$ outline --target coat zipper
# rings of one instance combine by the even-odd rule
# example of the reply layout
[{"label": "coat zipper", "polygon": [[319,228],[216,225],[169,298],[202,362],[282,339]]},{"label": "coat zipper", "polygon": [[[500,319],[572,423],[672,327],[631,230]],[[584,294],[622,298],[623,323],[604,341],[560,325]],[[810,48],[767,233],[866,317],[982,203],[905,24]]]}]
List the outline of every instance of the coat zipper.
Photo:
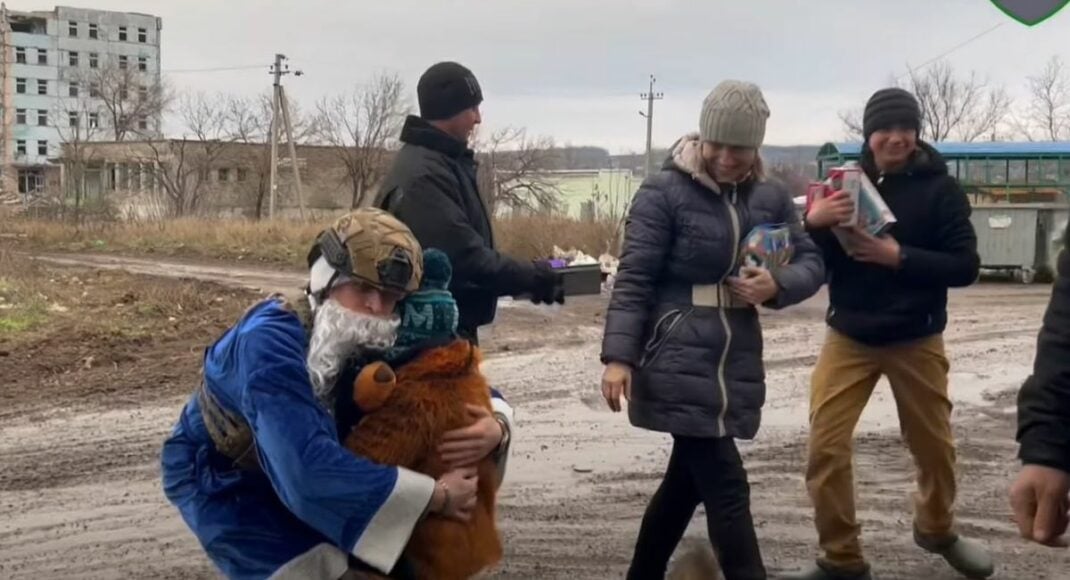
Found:
[{"label": "coat zipper", "polygon": [[[717,374],[722,400],[722,407],[719,414],[717,427],[720,436],[725,436],[727,432],[725,422],[729,404],[727,387],[725,377],[725,368],[732,339],[732,334],[726,313],[726,309],[722,306],[719,310],[719,314],[725,333],[725,343],[718,366]],[[738,260],[739,248],[739,241],[741,237],[739,216],[736,206],[737,194],[738,190],[736,185],[733,185],[728,198],[722,196],[727,206],[732,226],[732,244],[733,248],[731,266],[723,275],[719,283],[723,284],[728,275],[734,267]]]}]

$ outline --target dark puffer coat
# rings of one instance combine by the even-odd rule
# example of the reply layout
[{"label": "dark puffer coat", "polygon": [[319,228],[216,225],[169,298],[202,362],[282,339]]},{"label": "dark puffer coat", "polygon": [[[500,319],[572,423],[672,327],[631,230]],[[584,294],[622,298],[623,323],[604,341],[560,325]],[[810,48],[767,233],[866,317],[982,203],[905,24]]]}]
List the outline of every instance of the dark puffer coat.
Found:
[{"label": "dark puffer coat", "polygon": [[723,284],[728,276],[736,274],[742,239],[753,227],[764,224],[789,224],[795,251],[791,264],[774,271],[779,293],[768,307],[781,308],[811,298],[825,280],[821,253],[802,228],[789,193],[774,183],[750,180],[735,186],[719,186],[704,172],[698,136],[687,136],[678,143],[662,170],[645,181],[632,202],[625,231],[625,242],[607,318],[602,353],[603,362],[622,362],[634,368],[629,418],[638,427],[685,436],[753,438],[758,429],[765,396],[762,336],[757,309],[733,299]]},{"label": "dark puffer coat", "polygon": [[512,259],[496,250],[489,214],[477,187],[477,166],[472,151],[464,144],[419,118],[409,116],[399,138],[404,143],[382,185],[375,206],[390,212],[407,225],[424,248],[436,248],[446,253],[454,267],[450,288],[459,309],[459,332],[469,338],[475,338],[478,327],[491,323],[495,317],[498,297],[521,295],[532,291],[537,281],[536,267],[530,262]]}]

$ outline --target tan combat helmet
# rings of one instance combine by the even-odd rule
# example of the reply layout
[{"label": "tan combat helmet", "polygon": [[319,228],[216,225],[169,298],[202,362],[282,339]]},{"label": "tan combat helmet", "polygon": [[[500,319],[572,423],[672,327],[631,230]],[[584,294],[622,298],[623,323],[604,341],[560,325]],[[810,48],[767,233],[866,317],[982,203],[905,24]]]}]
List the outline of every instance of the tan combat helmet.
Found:
[{"label": "tan combat helmet", "polygon": [[409,228],[389,213],[375,208],[362,208],[342,216],[330,227],[321,232],[309,253],[308,260],[310,268],[322,257],[339,275],[348,277],[378,289],[407,294],[418,289],[423,273],[422,249]]}]

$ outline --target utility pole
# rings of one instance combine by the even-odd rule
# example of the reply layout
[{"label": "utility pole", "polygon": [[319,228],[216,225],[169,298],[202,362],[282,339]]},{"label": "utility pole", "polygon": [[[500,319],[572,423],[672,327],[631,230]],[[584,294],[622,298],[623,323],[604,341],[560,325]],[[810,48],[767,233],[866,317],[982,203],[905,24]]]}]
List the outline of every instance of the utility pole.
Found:
[{"label": "utility pole", "polygon": [[640,110],[639,114],[647,119],[646,149],[646,156],[645,173],[644,177],[650,176],[653,172],[652,147],[652,140],[653,118],[654,112],[653,105],[655,100],[660,100],[664,98],[663,93],[654,93],[655,76],[651,75],[650,78],[648,92],[640,94],[641,98],[647,102],[647,110],[645,113]]},{"label": "utility pole", "polygon": [[285,127],[291,166],[294,174],[296,192],[298,199],[301,218],[305,216],[302,186],[289,114],[289,105],[281,81],[281,76],[293,73],[297,76],[302,76],[302,71],[291,71],[288,65],[284,65],[283,61],[288,59],[285,55],[277,53],[270,74],[274,76],[270,133],[270,142],[269,219],[274,219],[278,181],[278,149],[280,128],[279,127],[280,119]]}]

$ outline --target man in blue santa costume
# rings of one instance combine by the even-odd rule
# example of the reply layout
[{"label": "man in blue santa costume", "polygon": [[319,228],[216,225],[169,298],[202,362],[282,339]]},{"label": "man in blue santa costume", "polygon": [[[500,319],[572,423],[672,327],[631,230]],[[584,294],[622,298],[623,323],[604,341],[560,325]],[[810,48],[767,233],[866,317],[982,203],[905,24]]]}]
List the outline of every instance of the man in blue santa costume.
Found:
[{"label": "man in blue santa costume", "polygon": [[[408,228],[385,212],[364,208],[345,215],[320,234],[309,254],[310,280],[303,297],[273,296],[254,305],[204,353],[202,382],[184,408],[161,452],[163,490],[216,566],[231,579],[334,579],[358,577],[362,569],[401,578],[408,576],[401,555],[418,520],[431,516],[468,520],[476,502],[477,477],[474,467],[456,467],[437,480],[404,468],[377,464],[348,452],[342,445],[333,414],[339,375],[355,359],[372,357],[393,344],[398,324],[395,304],[420,286],[422,250]],[[456,465],[471,464],[471,457],[506,456],[513,411],[496,393],[492,412],[476,417],[470,426],[448,435],[444,450]]]}]

